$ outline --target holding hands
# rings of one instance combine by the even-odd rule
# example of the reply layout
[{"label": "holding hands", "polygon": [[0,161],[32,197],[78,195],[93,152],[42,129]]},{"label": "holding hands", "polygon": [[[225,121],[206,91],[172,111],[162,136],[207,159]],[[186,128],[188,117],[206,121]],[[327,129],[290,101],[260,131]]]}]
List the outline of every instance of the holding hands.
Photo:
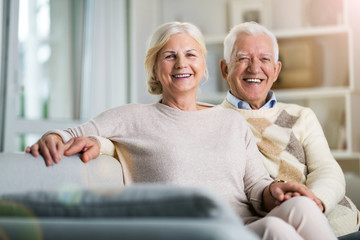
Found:
[{"label": "holding hands", "polygon": [[264,206],[265,210],[270,210],[276,206],[280,205],[283,202],[293,197],[300,196],[304,196],[308,197],[313,200],[323,213],[325,211],[324,206],[322,203],[306,185],[295,182],[288,182],[281,180],[275,180],[267,186],[264,190],[263,194],[263,198]]},{"label": "holding hands", "polygon": [[83,162],[87,162],[92,159],[98,157],[100,154],[100,146],[96,139],[89,137],[77,137],[71,138],[68,142],[64,144],[61,137],[56,134],[47,134],[41,138],[34,144],[30,147],[27,147],[25,151],[31,154],[35,157],[40,155],[44,158],[46,166],[50,166],[54,163],[58,164],[63,156],[70,156],[77,153],[82,153],[81,158]]}]

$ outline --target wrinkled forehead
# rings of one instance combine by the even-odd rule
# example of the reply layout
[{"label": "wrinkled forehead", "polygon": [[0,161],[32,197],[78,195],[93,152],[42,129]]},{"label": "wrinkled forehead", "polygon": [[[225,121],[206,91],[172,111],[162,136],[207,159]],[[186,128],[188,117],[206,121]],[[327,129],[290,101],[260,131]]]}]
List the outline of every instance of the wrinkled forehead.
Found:
[{"label": "wrinkled forehead", "polygon": [[198,52],[202,54],[203,54],[203,50],[201,44],[193,37],[189,34],[185,32],[180,32],[182,33],[178,33],[171,35],[167,41],[162,47],[159,51],[160,54],[164,52],[171,52],[175,53],[182,52],[187,52],[191,51]]},{"label": "wrinkled forehead", "polygon": [[231,58],[242,56],[269,56],[273,57],[274,56],[274,52],[273,45],[271,40],[267,35],[263,34],[256,34],[252,35],[245,33],[240,33],[237,37],[234,43],[231,55],[233,57]]}]

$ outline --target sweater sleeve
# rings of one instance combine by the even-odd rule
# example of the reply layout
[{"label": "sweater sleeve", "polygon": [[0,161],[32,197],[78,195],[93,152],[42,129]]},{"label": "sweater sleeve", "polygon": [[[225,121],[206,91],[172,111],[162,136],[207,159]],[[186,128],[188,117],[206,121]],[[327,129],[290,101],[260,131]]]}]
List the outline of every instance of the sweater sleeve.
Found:
[{"label": "sweater sleeve", "polygon": [[263,196],[263,192],[266,186],[267,186],[273,181],[265,168],[262,161],[263,155],[259,151],[256,144],[253,136],[250,129],[248,128],[245,140],[246,142],[246,158],[247,156],[246,164],[244,180],[244,189],[247,196],[255,210],[259,215],[265,216],[266,212],[262,208]]},{"label": "sweater sleeve", "polygon": [[115,148],[113,144],[110,139],[114,135],[116,127],[119,128],[118,122],[118,117],[120,113],[119,108],[115,108],[106,111],[97,116],[89,121],[77,126],[63,130],[53,130],[49,131],[44,134],[45,135],[53,133],[58,134],[62,139],[65,144],[68,141],[72,138],[82,136],[88,137],[90,136],[98,141],[100,145],[100,153],[107,155],[114,156],[115,152]]},{"label": "sweater sleeve", "polygon": [[115,155],[115,146],[111,140],[110,139],[98,136],[97,136],[92,135],[88,137],[90,137],[94,139],[99,143],[100,147],[100,154],[106,155],[114,157]]},{"label": "sweater sleeve", "polygon": [[325,206],[326,213],[331,211],[336,205],[345,195],[345,179],[341,168],[332,155],[326,139],[321,126],[314,112],[310,108],[305,108],[303,114],[301,114],[301,119],[299,128],[303,131],[303,137],[302,141],[304,150],[306,155],[306,163],[308,171],[306,182],[306,184],[323,203]]}]

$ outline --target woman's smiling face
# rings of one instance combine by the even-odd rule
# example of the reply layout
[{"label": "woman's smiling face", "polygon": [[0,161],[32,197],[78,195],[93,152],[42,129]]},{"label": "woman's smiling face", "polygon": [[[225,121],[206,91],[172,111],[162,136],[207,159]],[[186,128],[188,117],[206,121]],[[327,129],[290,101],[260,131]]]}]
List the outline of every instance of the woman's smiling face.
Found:
[{"label": "woman's smiling face", "polygon": [[179,95],[187,93],[196,94],[198,86],[204,75],[206,67],[205,58],[197,41],[188,34],[186,33],[179,33],[171,36],[168,41],[159,52],[157,58],[155,71],[157,80],[160,81],[163,89],[163,95]]}]

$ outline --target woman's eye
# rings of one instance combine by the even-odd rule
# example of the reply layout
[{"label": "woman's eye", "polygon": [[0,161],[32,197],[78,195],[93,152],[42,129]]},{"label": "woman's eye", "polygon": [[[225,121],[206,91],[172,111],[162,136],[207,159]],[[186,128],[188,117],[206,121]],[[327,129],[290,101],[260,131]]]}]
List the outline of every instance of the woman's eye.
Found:
[{"label": "woman's eye", "polygon": [[168,55],[164,57],[166,58],[164,59],[175,59],[175,55]]}]

